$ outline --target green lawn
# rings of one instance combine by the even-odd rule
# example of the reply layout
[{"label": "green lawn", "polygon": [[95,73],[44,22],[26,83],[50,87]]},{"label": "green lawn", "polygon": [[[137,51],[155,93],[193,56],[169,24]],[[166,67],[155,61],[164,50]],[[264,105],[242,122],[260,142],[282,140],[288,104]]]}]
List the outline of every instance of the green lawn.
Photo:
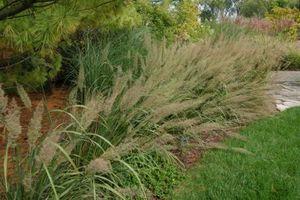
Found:
[{"label": "green lawn", "polygon": [[228,139],[225,143],[231,147],[241,147],[251,151],[255,155],[243,154],[232,151],[218,150],[207,152],[204,157],[198,165],[188,172],[188,176],[175,192],[174,196],[170,199],[188,200],[211,199],[252,199],[300,199],[300,107],[283,112],[274,117],[255,122],[242,131],[241,134],[248,137],[246,142],[235,139]]}]

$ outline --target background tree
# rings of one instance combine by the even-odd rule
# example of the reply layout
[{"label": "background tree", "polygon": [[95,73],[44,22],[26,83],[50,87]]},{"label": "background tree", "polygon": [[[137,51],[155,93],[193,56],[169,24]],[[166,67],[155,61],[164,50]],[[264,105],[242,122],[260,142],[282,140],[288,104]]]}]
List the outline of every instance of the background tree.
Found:
[{"label": "background tree", "polygon": [[[0,81],[11,85],[17,82],[36,87],[44,84],[47,80],[55,77],[61,67],[61,56],[58,50],[59,45],[63,42],[68,43],[72,42],[72,36],[83,27],[93,27],[93,21],[103,22],[103,26],[116,21],[115,18],[124,15],[125,10],[131,8],[124,0],[100,0],[79,1],[65,0],[60,0],[50,5],[45,3],[39,4],[38,3],[32,4],[30,8],[26,9],[19,13],[10,17],[6,17],[5,20],[0,21],[0,31],[1,35],[0,42],[1,49],[0,56]],[[4,6],[14,2],[2,2],[2,8],[9,9]],[[122,19],[117,21],[122,24]],[[115,20],[108,20],[110,18]]]},{"label": "background tree", "polygon": [[202,11],[201,14],[201,18],[205,20],[210,20],[220,18],[231,15],[236,12],[236,4],[238,0],[203,0],[199,3]]},{"label": "background tree", "polygon": [[158,38],[162,38],[166,37],[170,40],[178,39],[189,40],[197,39],[206,27],[203,26],[199,20],[200,12],[198,8],[198,1],[188,0],[181,1],[175,0],[157,1],[141,0],[137,0],[136,3],[137,12],[139,13],[142,18],[143,25],[147,26],[151,29],[153,34]]},{"label": "background tree", "polygon": [[159,39],[166,38],[170,41],[178,39],[185,40],[197,40],[202,33],[206,32],[207,27],[203,26],[198,19],[199,17],[198,2],[193,0],[186,0],[182,1],[176,0],[157,1],[145,0],[80,0],[76,1],[72,0],[57,0],[53,1],[43,0],[37,0],[44,2],[31,1],[24,5],[25,0],[16,0],[16,2],[1,2],[2,10],[12,9],[11,5],[23,5],[22,9],[13,12],[9,12],[0,23],[0,32],[2,36],[0,39],[0,71],[0,82],[4,82],[7,85],[12,85],[16,82],[35,87],[43,85],[48,80],[54,79],[61,68],[63,58],[60,51],[71,46],[80,45],[82,32],[92,32],[101,37],[100,33],[127,30],[138,27],[147,27]]},{"label": "background tree", "polygon": [[286,8],[296,8],[300,9],[300,1],[296,0],[244,0],[238,2],[237,7],[238,10],[240,15],[247,17],[251,17],[255,16],[260,17],[264,17],[266,13],[271,12],[272,9],[277,7]]},{"label": "background tree", "polygon": [[51,5],[57,2],[57,0],[2,0],[0,3],[1,7],[0,8],[0,20],[5,20],[5,19],[13,17],[18,14],[26,10],[30,9],[34,9],[38,7],[46,7]]},{"label": "background tree", "polygon": [[240,14],[246,17],[251,17],[255,16],[259,17],[263,17],[266,12],[270,9],[271,5],[269,2],[270,1],[260,0],[243,0],[245,1],[240,1],[238,5],[239,14]]}]

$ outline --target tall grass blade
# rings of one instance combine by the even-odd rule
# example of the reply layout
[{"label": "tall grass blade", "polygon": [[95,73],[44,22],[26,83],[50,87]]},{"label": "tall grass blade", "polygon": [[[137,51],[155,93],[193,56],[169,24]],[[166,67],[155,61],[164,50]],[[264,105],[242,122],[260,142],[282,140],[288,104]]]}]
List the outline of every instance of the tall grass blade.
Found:
[{"label": "tall grass blade", "polygon": [[142,191],[143,196],[146,200],[147,198],[147,197],[144,186],[141,181],[137,172],[127,163],[120,159],[119,161],[118,159],[118,161],[129,169],[133,174],[137,180]]},{"label": "tall grass blade", "polygon": [[10,191],[9,190],[8,179],[8,158],[9,144],[6,145],[4,160],[3,166],[4,172],[4,180],[6,192]]},{"label": "tall grass blade", "polygon": [[67,153],[63,147],[62,147],[57,143],[52,142],[50,141],[51,144],[55,146],[60,150],[70,163],[76,172],[78,172],[78,169],[73,161],[69,155],[69,153]]},{"label": "tall grass blade", "polygon": [[43,168],[45,169],[46,173],[51,185],[51,187],[54,193],[55,197],[56,200],[60,200],[59,199],[55,186],[52,178],[45,163],[43,163]]}]

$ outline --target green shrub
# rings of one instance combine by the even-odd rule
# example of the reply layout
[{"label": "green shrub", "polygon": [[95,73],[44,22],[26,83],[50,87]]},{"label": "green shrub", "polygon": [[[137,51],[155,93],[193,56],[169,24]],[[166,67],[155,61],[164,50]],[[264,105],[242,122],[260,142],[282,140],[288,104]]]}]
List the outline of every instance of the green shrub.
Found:
[{"label": "green shrub", "polygon": [[295,41],[298,37],[299,32],[298,31],[300,27],[300,10],[295,8],[294,9],[290,8],[284,8],[276,7],[272,9],[270,13],[266,14],[266,18],[271,21],[272,25],[273,32],[277,33],[282,35],[290,40]]},{"label": "green shrub", "polygon": [[291,52],[293,53],[290,53],[285,56],[284,57],[282,63],[282,69],[287,70],[300,70],[300,53],[296,52]]},{"label": "green shrub", "polygon": [[214,39],[218,39],[221,37],[226,38],[224,39],[230,40],[228,39],[234,40],[240,37],[244,37],[245,35],[249,36],[262,35],[257,32],[248,28],[243,27],[233,23],[233,22],[224,20],[226,21],[218,22],[210,22],[208,23],[211,27],[213,31],[213,32],[212,36],[216,38]]},{"label": "green shrub", "polygon": [[158,39],[163,39],[165,38],[169,41],[174,41],[178,40],[185,41],[196,41],[203,37],[211,32],[211,29],[203,24],[199,20],[199,11],[197,2],[191,0],[179,1],[178,2],[166,1],[159,3],[149,1],[145,0],[135,1],[135,6],[137,11],[142,19],[142,24],[149,27],[154,36]]},{"label": "green shrub", "polygon": [[[107,36],[111,33],[134,28],[144,27],[149,28],[154,35],[161,39],[166,38],[171,41],[179,39],[182,40],[197,40],[211,30],[208,27],[201,25],[198,19],[198,11],[196,3],[192,1],[185,1],[177,3],[164,2],[162,6],[148,1],[115,1],[103,3],[96,0],[76,2],[68,1],[58,2],[46,8],[34,8],[34,15],[30,15],[2,21],[0,23],[0,32],[2,36],[0,39],[0,46],[3,50],[10,49],[13,55],[26,54],[44,61],[38,65],[34,62],[30,63],[31,70],[24,70],[28,63],[22,62],[18,64],[22,65],[20,70],[14,69],[7,73],[2,74],[1,81],[8,85],[15,81],[24,83],[33,87],[42,85],[48,80],[56,76],[59,70],[58,66],[62,66],[57,60],[61,60],[60,47],[69,45],[70,42],[80,46],[78,40],[82,40],[73,36],[80,36],[81,33],[91,30],[106,32],[106,37],[111,39],[117,35]],[[34,73],[23,80],[20,73]],[[49,72],[49,66],[56,69]],[[170,6],[174,6],[173,10],[168,9]],[[114,60],[118,60],[116,54]],[[10,66],[11,69],[16,66]],[[35,70],[34,67],[39,68]]]},{"label": "green shrub", "polygon": [[[0,30],[1,36],[0,40],[1,54],[11,55],[4,59],[9,59],[10,65],[0,66],[4,68],[9,68],[9,71],[1,72],[1,82],[10,87],[15,81],[28,85],[32,88],[43,86],[47,80],[53,79],[59,72],[62,58],[58,50],[62,43],[71,43],[79,38],[71,38],[82,30],[93,29],[119,29],[123,27],[129,28],[139,22],[138,18],[130,11],[135,10],[133,6],[120,1],[109,2],[102,5],[102,1],[83,1],[77,2],[69,1],[57,2],[46,9],[38,7],[34,9],[34,14],[25,13],[25,16],[0,21]],[[21,59],[15,64],[11,64],[14,58],[21,54]]]},{"label": "green shrub", "polygon": [[0,72],[0,82],[5,84],[5,87],[8,88],[14,87],[15,83],[17,82],[32,90],[42,87],[46,82],[54,79],[61,68],[61,63],[62,57],[58,54],[52,57],[44,58],[35,55],[29,56],[19,63],[13,64],[7,68],[3,68]]}]

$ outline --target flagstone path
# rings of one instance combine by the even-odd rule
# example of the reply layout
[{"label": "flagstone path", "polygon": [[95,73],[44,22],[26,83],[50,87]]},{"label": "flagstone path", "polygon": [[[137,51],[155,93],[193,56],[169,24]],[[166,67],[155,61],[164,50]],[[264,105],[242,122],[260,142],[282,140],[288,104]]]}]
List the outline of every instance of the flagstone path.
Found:
[{"label": "flagstone path", "polygon": [[276,108],[280,111],[282,111],[288,108],[293,107],[300,106],[300,71],[280,71],[276,72],[273,72],[272,79],[273,89],[271,93],[271,94],[275,99]]}]

